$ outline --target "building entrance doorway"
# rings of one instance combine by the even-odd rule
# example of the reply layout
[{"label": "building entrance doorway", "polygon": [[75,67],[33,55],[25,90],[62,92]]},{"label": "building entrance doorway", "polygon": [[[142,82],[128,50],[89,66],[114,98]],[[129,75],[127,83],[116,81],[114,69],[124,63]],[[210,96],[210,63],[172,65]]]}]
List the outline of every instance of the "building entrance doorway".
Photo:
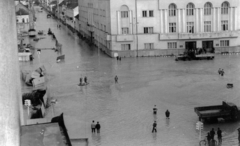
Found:
[{"label": "building entrance doorway", "polygon": [[214,53],[213,42],[214,41],[202,41],[202,44],[203,50],[206,50],[206,52]]},{"label": "building entrance doorway", "polygon": [[188,50],[195,50],[196,48],[196,42],[194,41],[192,42],[185,42],[185,49]]}]

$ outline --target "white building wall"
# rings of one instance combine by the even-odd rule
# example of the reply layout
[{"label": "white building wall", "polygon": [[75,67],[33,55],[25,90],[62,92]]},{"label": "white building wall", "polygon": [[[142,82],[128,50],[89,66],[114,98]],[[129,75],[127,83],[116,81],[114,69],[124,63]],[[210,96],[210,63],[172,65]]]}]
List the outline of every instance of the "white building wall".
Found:
[{"label": "white building wall", "polygon": [[[110,44],[109,50],[114,51],[121,51],[121,44],[131,44],[131,50],[144,50],[144,43],[154,43],[154,49],[161,50],[168,49],[168,42],[177,42],[177,49],[185,49],[185,42],[190,41],[195,41],[197,46],[198,47],[202,47],[202,41],[207,40],[212,40],[215,47],[219,47],[220,40],[230,40],[230,46],[239,46],[239,35],[236,35],[237,31],[240,30],[240,17],[239,0],[227,0],[230,4],[229,13],[228,15],[221,15],[221,4],[226,1],[226,0],[220,0],[216,1],[210,0],[190,0],[192,1],[184,0],[138,0],[134,1],[124,0],[117,0],[119,1],[111,0],[102,1],[96,0],[79,0],[79,7],[81,31],[85,34],[89,35],[87,23],[94,24],[95,27],[94,36],[100,35],[99,41],[103,42],[108,34],[107,46]],[[186,5],[191,2],[195,5],[194,16],[186,16]],[[212,5],[212,14],[209,16],[204,15],[204,4],[209,1]],[[171,3],[173,3],[177,6],[176,17],[169,17],[169,12],[168,8]],[[221,31],[221,20],[229,20],[229,31]],[[121,6],[127,6],[129,12],[128,14],[129,18],[121,18]],[[177,33],[169,33],[169,22],[175,22],[177,27],[176,26]],[[142,13],[143,9],[147,11],[152,10],[154,11],[154,17],[142,17]],[[189,34],[187,31],[187,22],[194,22],[194,33]],[[204,21],[211,21],[211,32],[204,32]],[[153,27],[153,34],[144,34],[144,27]],[[129,27],[129,34],[126,35],[122,34],[122,27]],[[97,10],[98,15],[94,14],[95,12],[88,7],[88,3],[93,3],[93,7]],[[102,14],[102,10],[105,10],[105,18]],[[106,31],[101,27],[106,26]],[[137,10],[137,17],[136,14],[136,8]]]},{"label": "white building wall", "polygon": [[20,23],[29,23],[29,15],[19,15],[15,16],[17,17],[17,22]]}]

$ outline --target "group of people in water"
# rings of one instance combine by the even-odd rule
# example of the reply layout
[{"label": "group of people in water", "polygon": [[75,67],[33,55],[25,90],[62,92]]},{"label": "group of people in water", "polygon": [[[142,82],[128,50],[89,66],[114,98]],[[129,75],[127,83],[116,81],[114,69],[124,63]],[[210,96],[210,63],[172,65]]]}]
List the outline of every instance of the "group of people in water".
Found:
[{"label": "group of people in water", "polygon": [[57,28],[61,29],[61,24],[57,24]]},{"label": "group of people in water", "polygon": [[224,70],[220,68],[219,67],[218,73],[219,75],[224,76]]},{"label": "group of people in water", "polygon": [[[155,132],[156,134],[157,130],[157,122],[155,121],[154,120],[152,132],[153,134]],[[168,109],[165,111],[165,115],[168,120],[170,117],[170,113]],[[154,105],[153,112],[154,115],[157,115],[157,109],[156,105]]]},{"label": "group of people in water", "polygon": [[[86,75],[84,78],[80,77],[79,81],[80,81],[79,85],[87,85],[88,83]],[[84,81],[84,82],[83,83],[83,81]]]},{"label": "group of people in water", "polygon": [[[215,134],[216,134],[214,130],[214,128],[212,128],[212,129],[209,133],[208,131],[206,138],[207,136],[208,145],[211,146],[216,146],[217,141],[214,139]],[[219,127],[217,131],[218,145],[221,145],[222,141],[222,132],[220,128]]]},{"label": "group of people in water", "polygon": [[121,57],[119,56],[117,56],[116,59],[120,61],[121,61]]},{"label": "group of people in water", "polygon": [[101,126],[98,121],[96,125],[94,120],[93,120],[91,125],[92,133],[96,133],[94,132],[100,133],[100,130]]}]

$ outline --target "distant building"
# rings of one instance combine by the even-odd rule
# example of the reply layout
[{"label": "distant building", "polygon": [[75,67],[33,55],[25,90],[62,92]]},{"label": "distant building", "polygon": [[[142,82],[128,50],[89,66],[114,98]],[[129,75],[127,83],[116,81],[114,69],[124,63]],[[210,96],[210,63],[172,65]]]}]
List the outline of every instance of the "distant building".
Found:
[{"label": "distant building", "polygon": [[78,33],[79,29],[79,14],[75,16],[75,19],[74,28]]},{"label": "distant building", "polygon": [[216,52],[223,52],[227,50],[240,52],[239,45],[240,15],[239,0],[201,0],[203,1],[195,0],[188,1],[186,0],[150,0],[127,0],[110,0],[106,1],[98,0],[79,0],[79,30],[81,34],[96,44],[99,42],[101,49],[111,56],[115,56],[116,52],[119,56],[131,57],[129,56],[155,56],[169,54],[177,54],[182,53],[184,49],[195,48],[204,48],[209,51],[212,51],[214,47]]},{"label": "distant building", "polygon": [[17,31],[19,34],[23,32],[28,32],[28,31],[30,27],[30,22],[29,24],[30,16],[30,12],[21,2],[19,3],[15,6],[16,12],[16,19],[17,27]]},{"label": "distant building", "polygon": [[67,1],[69,0],[63,0],[63,1],[59,3],[59,8],[60,20],[65,23],[66,23],[66,16],[65,18],[66,13]]},{"label": "distant building", "polygon": [[29,2],[26,0],[15,0],[15,6],[20,3],[27,7],[28,9]]},{"label": "distant building", "polygon": [[69,27],[74,28],[75,22],[75,15],[76,17],[79,13],[78,2],[78,0],[70,0],[72,1],[68,1],[66,7],[67,5],[66,9],[66,13],[65,17],[66,19],[66,23]]}]

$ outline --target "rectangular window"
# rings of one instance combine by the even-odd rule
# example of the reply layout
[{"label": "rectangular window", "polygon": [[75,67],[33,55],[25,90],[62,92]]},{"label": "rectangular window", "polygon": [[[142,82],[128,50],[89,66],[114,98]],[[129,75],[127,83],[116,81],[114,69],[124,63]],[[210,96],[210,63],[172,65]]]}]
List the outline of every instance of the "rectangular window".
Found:
[{"label": "rectangular window", "polygon": [[144,33],[153,33],[153,27],[144,27]]},{"label": "rectangular window", "polygon": [[147,17],[147,11],[142,11],[142,15],[143,17]]},{"label": "rectangular window", "polygon": [[204,15],[211,15],[211,9],[213,8],[209,7],[205,7],[204,10]]},{"label": "rectangular window", "polygon": [[176,23],[169,23],[169,33],[175,33],[176,31]]},{"label": "rectangular window", "polygon": [[228,30],[228,21],[226,20],[222,21],[221,22],[222,31],[224,31]]},{"label": "rectangular window", "polygon": [[204,32],[211,32],[211,21],[204,21]]},{"label": "rectangular window", "polygon": [[186,12],[187,10],[187,16],[193,16],[194,14],[194,9],[192,8],[187,8]]},{"label": "rectangular window", "polygon": [[187,33],[194,33],[194,22],[187,22]]},{"label": "rectangular window", "polygon": [[229,40],[220,40],[220,46],[223,47],[229,46]]},{"label": "rectangular window", "polygon": [[151,10],[149,12],[149,17],[154,17],[154,16],[153,12],[155,11]]},{"label": "rectangular window", "polygon": [[177,48],[177,42],[168,42],[168,49],[173,49]]},{"label": "rectangular window", "polygon": [[175,8],[171,8],[170,10],[169,8],[169,16],[176,16],[176,9]]},{"label": "rectangular window", "polygon": [[228,7],[221,7],[221,14],[228,14]]},{"label": "rectangular window", "polygon": [[129,34],[129,28],[127,27],[123,27],[122,30],[122,34]]},{"label": "rectangular window", "polygon": [[154,49],[154,44],[152,43],[144,43],[144,47],[146,47],[143,49]]},{"label": "rectangular window", "polygon": [[121,18],[128,18],[128,11],[121,11]]},{"label": "rectangular window", "polygon": [[131,44],[121,44],[121,50],[124,51],[131,50],[130,45]]},{"label": "rectangular window", "polygon": [[104,30],[106,33],[106,26],[104,24]]}]

